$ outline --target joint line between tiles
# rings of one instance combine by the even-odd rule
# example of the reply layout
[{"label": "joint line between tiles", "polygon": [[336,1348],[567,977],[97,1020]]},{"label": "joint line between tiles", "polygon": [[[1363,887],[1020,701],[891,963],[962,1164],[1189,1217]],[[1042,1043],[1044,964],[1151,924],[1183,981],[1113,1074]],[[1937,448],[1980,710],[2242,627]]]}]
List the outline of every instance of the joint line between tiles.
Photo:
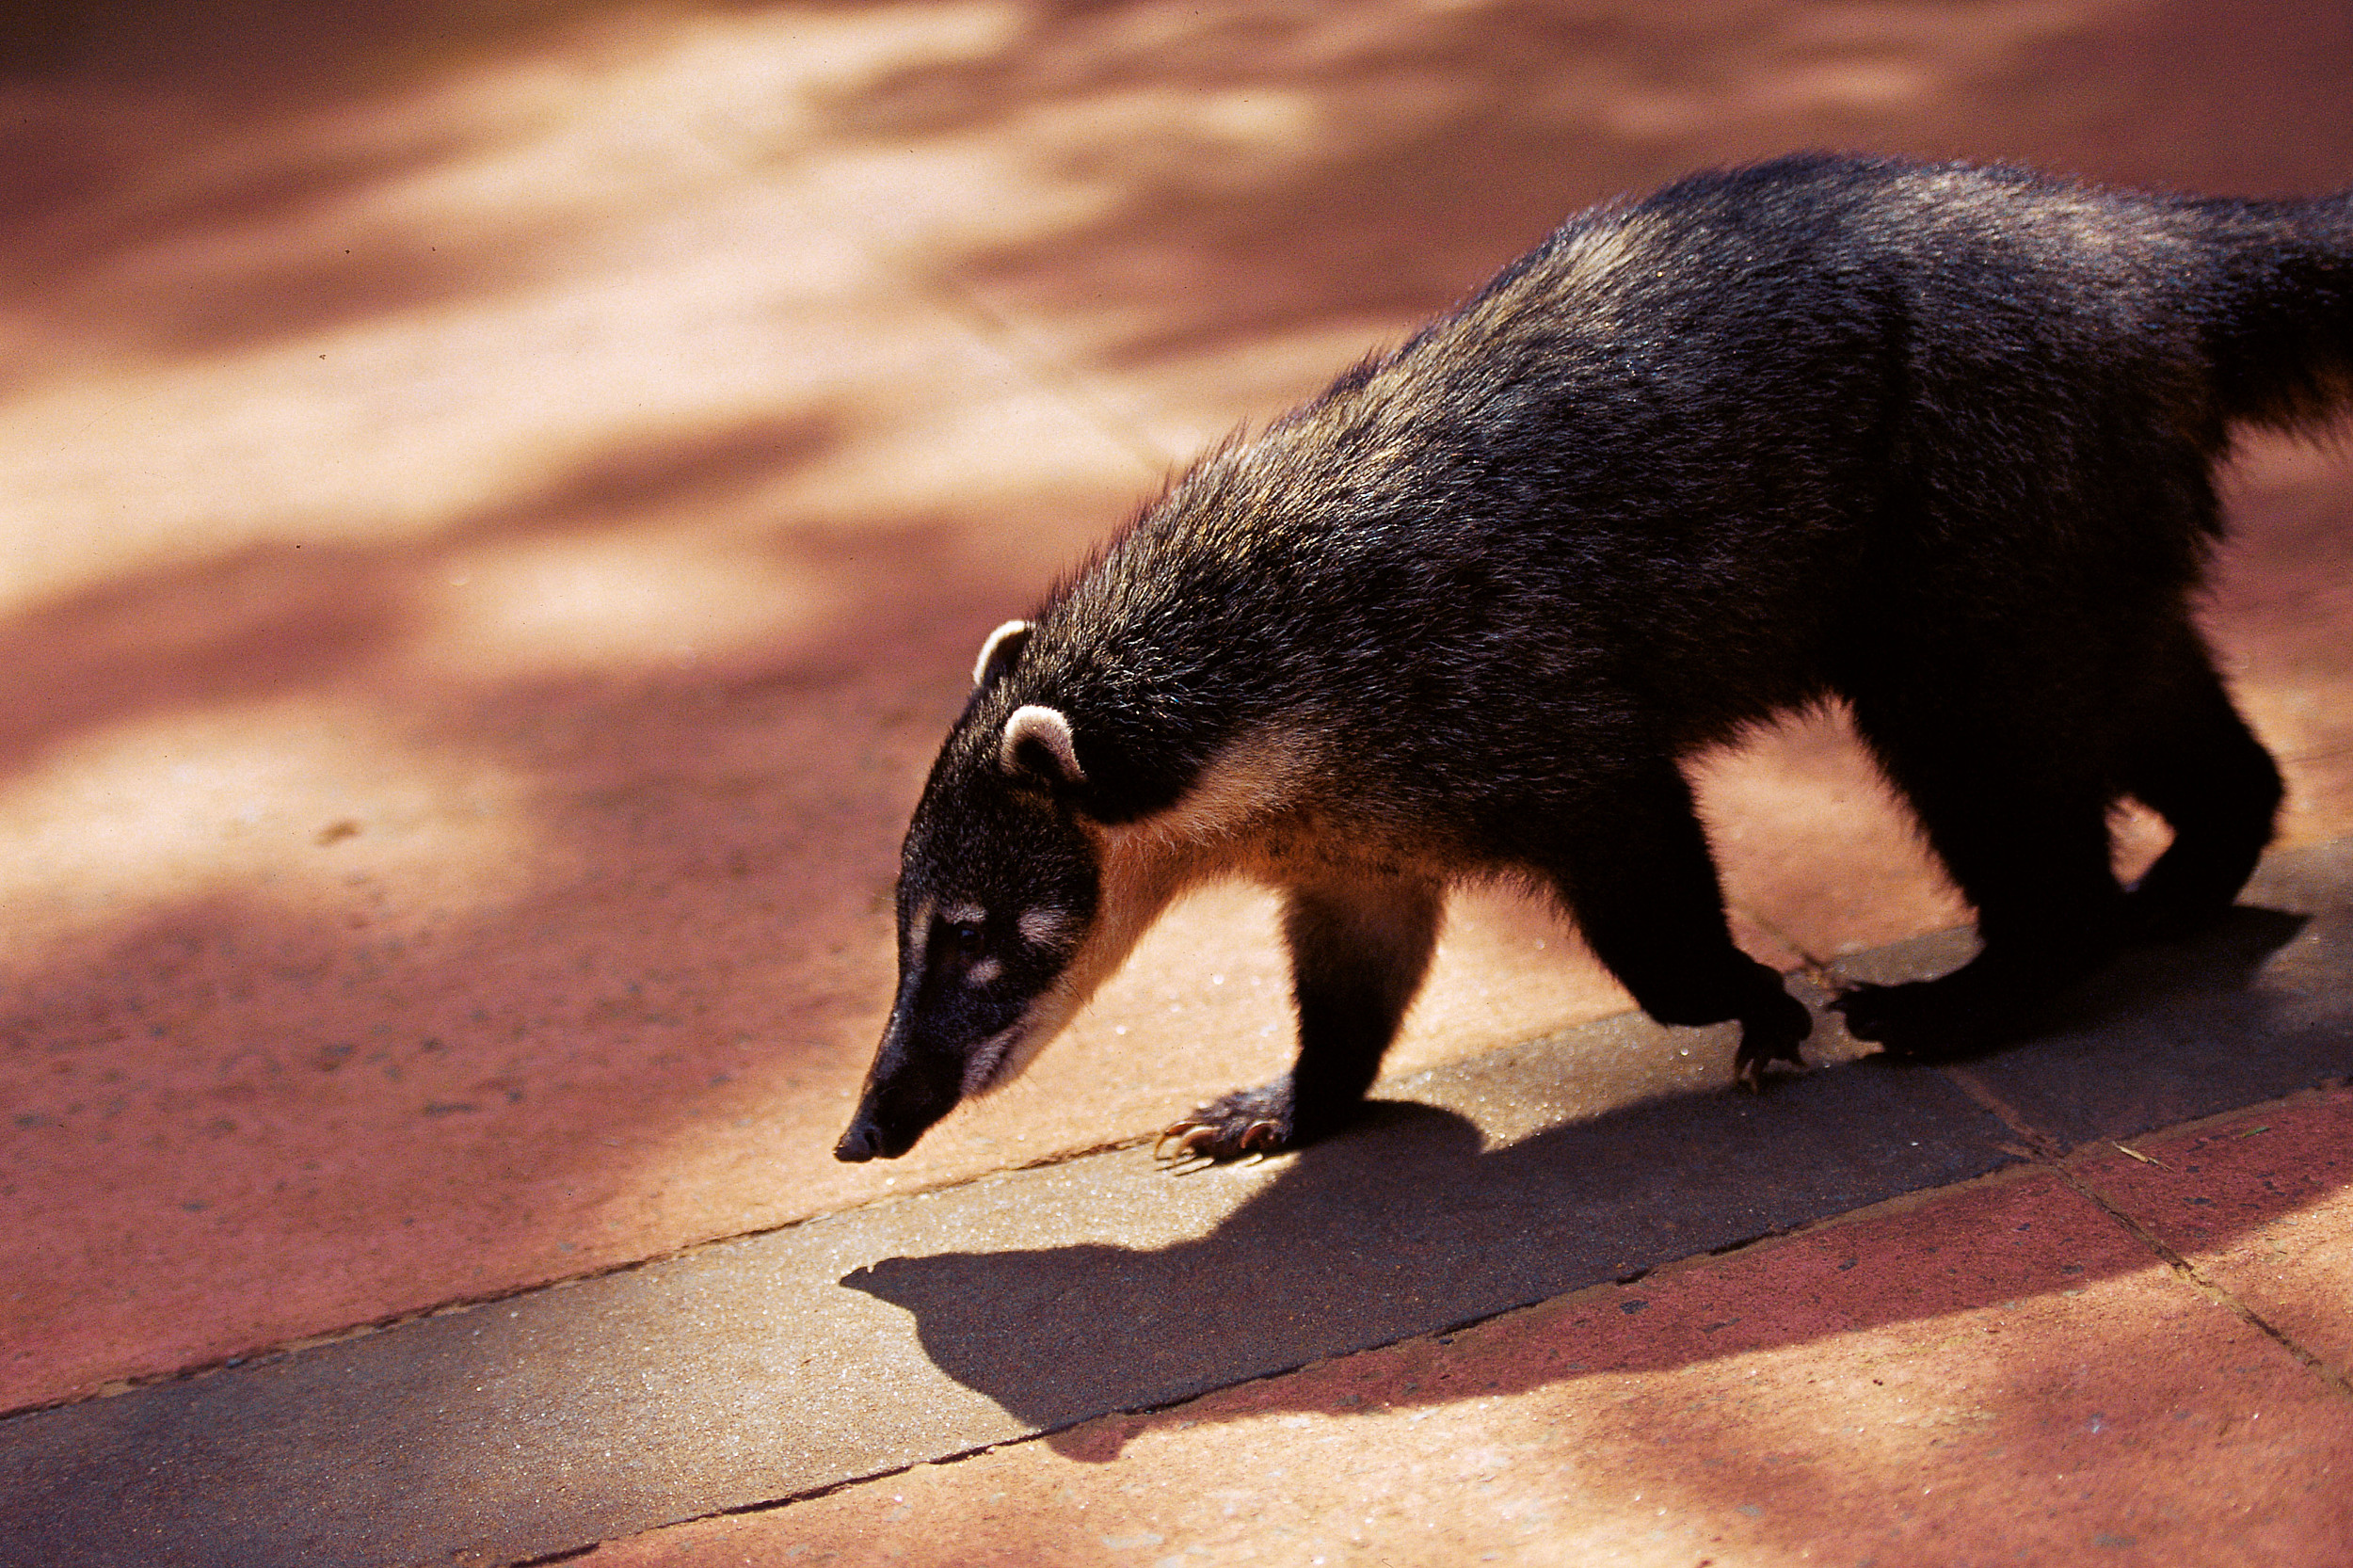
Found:
[{"label": "joint line between tiles", "polygon": [[863,213],[833,198],[822,196],[818,200],[842,230],[856,236],[869,259],[876,265],[889,268],[921,296],[963,317],[979,340],[1007,359],[1042,392],[1140,461],[1149,474],[1165,480],[1179,465],[1140,424],[1087,380],[1081,370],[1039,345],[971,287],[941,269],[923,265],[883,234]]},{"label": "joint line between tiles", "polygon": [[1077,368],[1045,352],[975,291],[946,275],[918,269],[910,273],[917,284],[957,313],[964,315],[980,335],[1028,375],[1040,390],[1064,402],[1071,411],[1138,459],[1148,472],[1164,476],[1176,472],[1178,462],[1133,420],[1093,387]]},{"label": "joint line between tiles", "polygon": [[1940,1069],[1947,1080],[2025,1142],[2027,1147],[2015,1151],[2029,1158],[2054,1161],[2065,1149],[2062,1141],[2032,1124],[2024,1114],[1998,1095],[1981,1077],[1967,1067],[1948,1065]]},{"label": "joint line between tiles", "polygon": [[2093,1205],[2188,1285],[2273,1341],[2335,1393],[2353,1399],[2353,1380],[2271,1324],[2226,1288],[2206,1278],[2183,1256],[2067,1166],[2061,1141],[2037,1128],[1968,1068],[1949,1066],[1943,1069],[1948,1079],[2028,1144],[2018,1152],[2049,1170],[2086,1201]]},{"label": "joint line between tiles", "polygon": [[1619,1289],[1663,1268],[1682,1263],[1709,1261],[1796,1232],[1765,1232],[1689,1258],[1638,1271],[1624,1278],[1600,1282],[1555,1296],[1540,1298],[1476,1313],[1460,1320],[1328,1355],[1319,1355],[1166,1399],[1098,1412],[1016,1434],[822,1482],[774,1497],[725,1506],[655,1524],[619,1535],[504,1564],[501,1568],[536,1568],[591,1555],[599,1546],[717,1520],[776,1512],[853,1489],[884,1482],[929,1466],[947,1466],[997,1452],[1048,1442],[1052,1437],[1094,1423],[1165,1414],[1235,1389],[1292,1377],[1321,1362],[1369,1354],[1425,1338],[1447,1344],[1454,1335],[1577,1296]]},{"label": "joint line between tiles", "polygon": [[2213,1302],[2230,1311],[2279,1345],[2332,1391],[2353,1399],[2353,1383],[2342,1372],[2264,1319],[2232,1292],[2203,1276],[2191,1262],[2058,1160],[2049,1160],[2054,1172],[2085,1200],[2094,1205],[2183,1279]]},{"label": "joint line between tiles", "polygon": [[308,1352],[403,1328],[423,1320],[455,1315],[550,1294],[610,1277],[634,1273],[721,1247],[761,1240],[818,1223],[1148,1144],[1155,1135],[1140,1134],[1101,1144],[1052,1153],[1031,1161],[880,1194],[840,1208],[799,1216],[773,1224],[686,1242],[650,1254],[485,1294],[457,1296],[367,1320],[237,1351],[165,1370],[115,1378],[65,1397],[0,1409],[0,1424],[80,1405],[234,1372]]}]

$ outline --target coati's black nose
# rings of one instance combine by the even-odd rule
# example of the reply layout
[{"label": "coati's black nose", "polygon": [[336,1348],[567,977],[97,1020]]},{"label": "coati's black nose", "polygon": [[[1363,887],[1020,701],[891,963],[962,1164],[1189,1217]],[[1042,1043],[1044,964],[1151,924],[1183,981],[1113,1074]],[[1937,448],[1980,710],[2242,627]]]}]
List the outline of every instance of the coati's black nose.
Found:
[{"label": "coati's black nose", "polygon": [[882,1141],[880,1131],[870,1119],[862,1116],[848,1128],[838,1142],[834,1152],[837,1160],[847,1162],[867,1162],[882,1155]]}]

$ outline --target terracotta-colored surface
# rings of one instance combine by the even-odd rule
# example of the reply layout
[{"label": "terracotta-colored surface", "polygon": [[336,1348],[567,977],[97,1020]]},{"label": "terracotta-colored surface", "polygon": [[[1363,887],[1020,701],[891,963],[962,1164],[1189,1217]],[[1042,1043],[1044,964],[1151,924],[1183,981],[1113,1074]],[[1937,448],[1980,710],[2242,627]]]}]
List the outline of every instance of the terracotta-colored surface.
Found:
[{"label": "terracotta-colored surface", "polygon": [[2172,1136],[2142,1139],[2073,1167],[2080,1179],[2270,1327],[2315,1356],[2339,1378],[2353,1376],[2353,1142],[2348,1142],[2348,1096],[2340,1090],[2221,1118]]},{"label": "terracotta-colored surface", "polygon": [[[2300,4],[2072,3],[1948,8],[1174,5],[605,6],[547,4],[480,18],[461,7],[34,8],[0,29],[0,860],[1,1409],[55,1400],[326,1331],[516,1288],[1146,1130],[1198,1098],[1280,1066],[1284,1011],[1262,902],[1225,893],[1179,914],[1027,1082],[952,1119],[898,1168],[845,1168],[826,1157],[884,1008],[894,841],[978,640],[1206,438],[1273,411],[1476,282],[1571,207],[1705,164],[1817,143],[2022,159],[2121,181],[2267,193],[2342,185],[2353,168],[2353,21]],[[2248,530],[2217,608],[2251,713],[2290,760],[2297,838],[2347,830],[2343,575],[2353,487],[2343,459],[2263,442],[2235,492]],[[1950,921],[1956,910],[1838,744],[1811,729],[1710,771],[1710,795],[1751,948],[1791,963]],[[1568,940],[1522,907],[1465,909],[1396,1064],[1408,1070],[1623,1005]]]},{"label": "terracotta-colored surface", "polygon": [[[1460,1332],[1342,1358],[1144,1416],[1115,1416],[945,1465],[922,1465],[810,1500],[607,1544],[586,1560],[603,1568],[751,1562],[1446,1564],[1470,1562],[1691,1564],[2061,1562],[2333,1565],[2353,1540],[2353,1408],[2339,1363],[2313,1368],[2297,1341],[2282,1344],[2175,1271],[2066,1177],[2039,1167],[1624,1285],[1582,1292]],[[2340,1091],[2147,1147],[2201,1160],[2210,1186],[2241,1195],[2217,1230],[2246,1240],[2281,1225],[2341,1237],[2353,1212],[2343,1184],[2272,1184],[2257,1121],[2284,1135],[2277,1153],[2353,1134],[2353,1094]],[[2315,1248],[2268,1255],[2266,1318],[2315,1307],[2342,1325],[2343,1257]],[[2131,1162],[2121,1154],[2073,1165],[2073,1180],[2105,1189]]]}]

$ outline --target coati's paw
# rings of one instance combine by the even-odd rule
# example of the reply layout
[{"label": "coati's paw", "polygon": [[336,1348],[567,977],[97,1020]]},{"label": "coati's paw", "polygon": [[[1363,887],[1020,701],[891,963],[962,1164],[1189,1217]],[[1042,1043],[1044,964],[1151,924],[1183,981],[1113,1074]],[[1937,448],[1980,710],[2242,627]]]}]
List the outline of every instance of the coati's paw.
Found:
[{"label": "coati's paw", "polygon": [[1812,1016],[1803,1004],[1782,993],[1770,1004],[1742,1018],[1742,1035],[1735,1059],[1735,1080],[1753,1092],[1760,1091],[1769,1064],[1779,1061],[1800,1069],[1804,1065],[1800,1047],[1812,1030]]},{"label": "coati's paw", "polygon": [[1887,985],[1859,984],[1833,1000],[1831,1005],[1843,1015],[1848,1032],[1857,1039],[1879,1042],[1888,1054],[1922,1062],[1956,1060],[1989,1050],[2009,1037],[1996,1024],[1980,1000],[1957,994],[1948,978]]},{"label": "coati's paw", "polygon": [[2053,1004],[2074,984],[2105,961],[2115,946],[2112,933],[2105,941],[2083,941],[2065,948],[1987,950],[1958,969],[1936,979],[1890,985],[1856,984],[1833,1000],[1855,1038],[1880,1042],[1889,1054],[1917,1061],[1948,1061],[1981,1055],[2017,1041],[2047,1024]]},{"label": "coati's paw", "polygon": [[1154,1158],[1174,1174],[1187,1174],[1211,1163],[1275,1153],[1292,1145],[1293,1115],[1290,1083],[1288,1078],[1274,1082],[1231,1093],[1189,1113],[1163,1130],[1154,1147]]}]

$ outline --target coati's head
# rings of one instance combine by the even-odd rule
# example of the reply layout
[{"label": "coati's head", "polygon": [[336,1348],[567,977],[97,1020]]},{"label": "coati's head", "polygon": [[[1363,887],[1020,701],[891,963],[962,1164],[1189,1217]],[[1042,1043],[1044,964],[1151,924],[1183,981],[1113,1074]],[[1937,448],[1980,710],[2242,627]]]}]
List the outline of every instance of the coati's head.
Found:
[{"label": "coati's head", "polygon": [[975,667],[975,696],[935,765],[905,840],[897,897],[899,979],[895,1001],[856,1113],[834,1151],[844,1161],[899,1157],[960,1100],[1009,1082],[1067,1022],[1108,966],[1078,962],[1094,928],[1101,893],[1097,852],[1083,824],[1077,800],[1087,782],[1068,717],[1043,704],[1015,705],[999,688],[1030,636],[1028,622],[1010,622],[990,636]]}]

